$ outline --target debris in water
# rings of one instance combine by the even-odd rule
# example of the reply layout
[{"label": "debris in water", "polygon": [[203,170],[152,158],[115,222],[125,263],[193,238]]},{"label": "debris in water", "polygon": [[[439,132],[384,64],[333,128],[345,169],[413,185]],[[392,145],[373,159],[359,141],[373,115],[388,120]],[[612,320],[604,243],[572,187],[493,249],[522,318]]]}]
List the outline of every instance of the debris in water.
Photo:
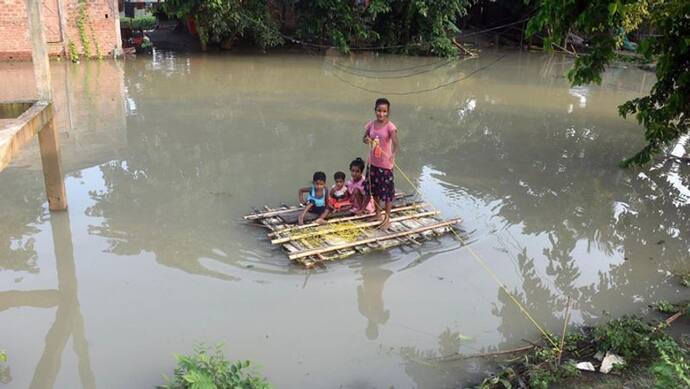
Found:
[{"label": "debris in water", "polygon": [[596,371],[596,370],[591,362],[581,362],[576,364],[577,369],[587,371]]},{"label": "debris in water", "polygon": [[607,374],[613,369],[614,365],[625,365],[625,360],[621,357],[617,355],[610,352],[607,352],[603,360],[599,371],[602,373]]},{"label": "debris in water", "polygon": [[661,245],[665,243],[665,240],[659,240],[657,243],[657,245]]}]

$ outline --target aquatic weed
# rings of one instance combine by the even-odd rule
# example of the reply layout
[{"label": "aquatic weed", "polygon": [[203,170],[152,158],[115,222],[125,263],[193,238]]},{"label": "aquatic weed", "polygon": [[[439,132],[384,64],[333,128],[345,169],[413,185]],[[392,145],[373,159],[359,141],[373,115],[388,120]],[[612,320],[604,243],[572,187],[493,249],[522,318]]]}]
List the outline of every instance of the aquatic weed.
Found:
[{"label": "aquatic weed", "polygon": [[653,341],[660,336],[660,332],[655,332],[653,327],[635,316],[622,316],[624,317],[612,320],[595,328],[593,333],[595,342],[599,350],[604,352],[611,351],[622,356],[625,359],[629,361],[650,355],[653,350]]},{"label": "aquatic weed", "polygon": [[668,338],[660,339],[653,342],[657,353],[658,357],[650,369],[656,379],[656,383],[655,388],[671,388],[690,387],[690,365],[688,362],[688,352],[679,346],[672,338]]},{"label": "aquatic weed", "polygon": [[258,374],[254,364],[247,360],[232,363],[225,358],[221,350],[223,345],[219,344],[212,348],[207,347],[202,344],[195,346],[193,355],[175,355],[178,363],[174,371],[174,376],[171,381],[168,377],[164,377],[168,384],[160,386],[161,389],[266,389],[272,388],[267,380]]}]

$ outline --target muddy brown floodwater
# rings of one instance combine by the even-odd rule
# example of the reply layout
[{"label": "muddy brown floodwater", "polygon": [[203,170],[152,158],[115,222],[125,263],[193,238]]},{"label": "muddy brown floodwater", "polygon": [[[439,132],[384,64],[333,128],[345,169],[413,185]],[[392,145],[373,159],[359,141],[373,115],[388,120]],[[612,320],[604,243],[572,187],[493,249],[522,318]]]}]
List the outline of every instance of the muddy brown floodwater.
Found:
[{"label": "muddy brown floodwater", "polygon": [[[373,116],[373,99],[388,96],[403,148],[397,160],[427,200],[449,217],[462,217],[466,237],[473,248],[545,329],[559,332],[568,295],[575,300],[572,323],[594,323],[605,314],[639,313],[658,298],[674,301],[689,297],[671,274],[690,270],[690,195],[688,167],[666,160],[642,169],[621,170],[616,164],[643,146],[642,132],[636,121],[619,118],[615,106],[650,89],[654,76],[629,66],[608,69],[601,86],[571,88],[563,76],[573,61],[541,54],[484,52],[480,58],[457,61],[384,55],[357,56],[276,54],[188,55],[159,52],[123,62],[53,63],[53,85],[70,211],[50,215],[45,201],[37,145],[29,146],[0,177],[0,347],[9,354],[9,388],[152,388],[173,370],[175,352],[190,352],[196,342],[223,342],[226,356],[259,361],[266,376],[279,388],[451,388],[477,379],[486,367],[476,360],[440,364],[429,359],[458,352],[470,354],[516,347],[540,334],[479,264],[451,238],[332,263],[326,269],[307,271],[292,265],[264,239],[265,232],[238,222],[252,207],[296,202],[296,191],[318,170],[346,170],[350,160],[367,152],[360,141],[363,124]],[[0,98],[30,97],[33,85],[30,63],[2,63]],[[398,189],[410,191],[410,186],[398,175]]]}]

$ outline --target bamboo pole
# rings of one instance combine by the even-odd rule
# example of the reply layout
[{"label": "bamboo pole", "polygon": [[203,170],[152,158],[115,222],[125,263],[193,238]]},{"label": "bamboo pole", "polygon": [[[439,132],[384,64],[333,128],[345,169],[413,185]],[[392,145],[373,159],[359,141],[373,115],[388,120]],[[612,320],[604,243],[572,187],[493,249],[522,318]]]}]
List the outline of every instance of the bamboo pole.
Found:
[{"label": "bamboo pole", "polygon": [[[313,223],[308,224],[293,226],[284,229],[276,230],[268,234],[269,238],[273,238],[282,234],[306,228],[315,227],[319,226],[319,224]],[[339,222],[356,220],[365,219],[374,216],[374,214],[364,214],[352,216],[339,218],[326,219],[326,224],[339,223]],[[412,210],[427,207],[425,206],[429,205],[423,202],[418,202],[410,205],[403,206],[396,208],[392,208],[391,213],[397,213],[403,211]]]},{"label": "bamboo pole", "polygon": [[[306,206],[302,205],[297,206],[293,206],[286,209],[273,210],[265,212],[252,214],[244,216],[243,217],[244,220],[256,220],[276,216],[287,213],[302,209]],[[400,192],[395,194],[395,199],[399,199],[412,196],[404,193]]]},{"label": "bamboo pole", "polygon": [[563,329],[559,349],[557,360],[557,366],[560,366],[560,363],[564,347],[564,341],[566,333],[567,327],[569,321],[570,315],[571,298],[572,297],[568,296],[566,309],[565,313]]},{"label": "bamboo pole", "polygon": [[[344,231],[375,226],[382,224],[380,220],[375,220],[377,221],[363,223],[352,226],[336,227],[318,230],[310,233],[306,233],[298,235],[279,238],[270,241],[273,244],[278,244],[301,239],[329,234]],[[406,215],[391,219],[390,222],[397,222],[417,218],[439,215],[440,211],[428,211],[410,215]]]},{"label": "bamboo pole", "polygon": [[528,351],[536,347],[532,345],[526,345],[528,346],[523,346],[513,349],[501,351],[492,352],[476,354],[472,355],[464,355],[457,353],[453,355],[432,359],[432,361],[444,362],[448,362],[458,360],[465,360],[470,359],[491,357],[505,355],[513,354]]},{"label": "bamboo pole", "polygon": [[369,238],[347,243],[327,247],[318,249],[303,250],[299,252],[290,254],[288,255],[289,259],[293,260],[318,254],[353,247],[364,244],[392,239],[404,236],[447,226],[458,223],[461,219],[459,217],[441,222],[432,224],[422,227],[401,232],[387,234],[381,236]]}]

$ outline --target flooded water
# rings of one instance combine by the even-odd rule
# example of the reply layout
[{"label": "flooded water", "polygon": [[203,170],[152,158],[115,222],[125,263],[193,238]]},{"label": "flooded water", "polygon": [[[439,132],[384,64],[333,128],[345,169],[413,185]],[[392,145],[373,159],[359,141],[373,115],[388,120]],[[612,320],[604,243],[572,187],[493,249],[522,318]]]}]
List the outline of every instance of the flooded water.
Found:
[{"label": "flooded water", "polygon": [[[373,100],[388,96],[402,146],[398,162],[421,192],[446,217],[460,217],[470,246],[546,330],[559,332],[568,295],[574,299],[573,323],[593,323],[604,316],[642,312],[651,301],[689,298],[672,274],[690,270],[690,199],[689,168],[668,160],[643,169],[620,170],[616,164],[645,144],[637,122],[618,118],[616,105],[647,92],[654,81],[651,73],[619,67],[608,70],[600,87],[570,88],[564,76],[572,60],[538,54],[485,52],[480,58],[458,61],[378,55],[264,55],[190,56],[162,53],[117,63],[53,64],[53,90],[67,181],[69,212],[49,214],[45,200],[37,146],[32,144],[0,177],[0,347],[9,354],[8,388],[144,388],[163,383],[161,374],[173,372],[173,353],[190,352],[194,344],[223,342],[228,357],[256,360],[275,387],[350,388],[454,388],[477,379],[487,368],[477,360],[437,363],[433,357],[508,349],[540,334],[467,249],[451,238],[350,259],[311,272],[292,265],[264,239],[265,231],[238,222],[252,207],[296,202],[296,192],[316,170],[346,170],[350,160],[367,152],[360,139],[364,123],[373,117]],[[30,63],[0,64],[1,98],[30,98],[33,86]],[[413,190],[398,173],[395,183],[400,190]]]}]

